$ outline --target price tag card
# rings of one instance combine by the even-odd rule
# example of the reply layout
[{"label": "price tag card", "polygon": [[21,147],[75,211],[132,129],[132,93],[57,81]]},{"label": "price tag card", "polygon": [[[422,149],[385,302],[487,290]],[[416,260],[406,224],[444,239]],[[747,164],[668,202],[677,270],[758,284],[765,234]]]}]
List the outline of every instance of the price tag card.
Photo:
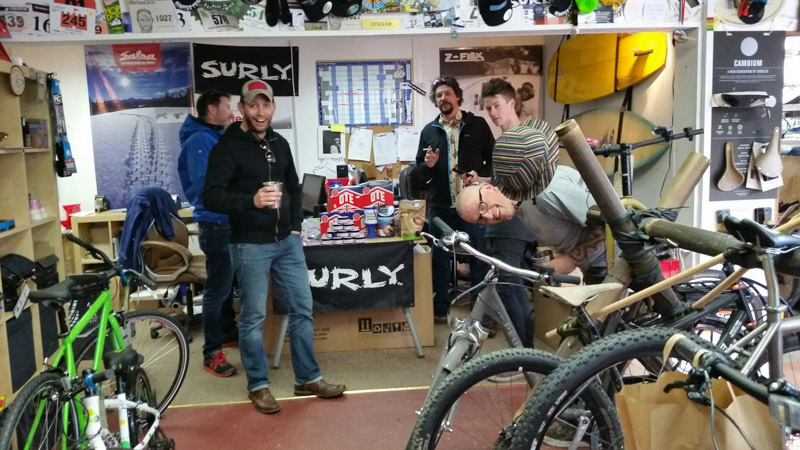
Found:
[{"label": "price tag card", "polygon": [[53,33],[70,34],[94,34],[96,21],[95,16],[97,11],[93,8],[88,8],[57,3],[50,4],[50,12],[51,30]]},{"label": "price tag card", "polygon": [[31,29],[30,24],[29,6],[0,6],[0,17],[4,22],[9,32],[13,34],[16,33],[29,34]]},{"label": "price tag card", "polygon": [[197,10],[200,17],[201,23],[205,31],[238,31],[239,29],[238,19],[233,15],[220,10],[208,10],[200,6]]},{"label": "price tag card", "polygon": [[306,16],[302,9],[296,8],[298,9],[291,8],[290,11],[291,17],[291,21],[289,24],[285,24],[279,21],[279,27],[280,31],[304,31],[304,24],[306,20]]},{"label": "price tag card", "polygon": [[176,26],[179,32],[187,32],[192,31],[193,27],[193,23],[195,19],[192,16],[191,12],[179,10],[176,7]]},{"label": "price tag card", "polygon": [[19,318],[19,317],[23,311],[28,299],[28,297],[31,291],[29,285],[26,283],[15,305],[13,312],[15,318]]},{"label": "price tag card", "polygon": [[46,35],[50,33],[50,8],[49,4],[28,3],[29,9],[29,34],[36,35]]},{"label": "price tag card", "polygon": [[171,0],[128,0],[128,7],[130,11],[133,33],[173,32],[176,31],[176,26],[175,9]]},{"label": "price tag card", "polygon": [[243,30],[248,31],[252,30],[267,31],[278,31],[278,27],[272,27],[268,26],[265,20],[265,6],[266,2],[263,0],[254,5],[245,5],[244,14],[240,22]]}]

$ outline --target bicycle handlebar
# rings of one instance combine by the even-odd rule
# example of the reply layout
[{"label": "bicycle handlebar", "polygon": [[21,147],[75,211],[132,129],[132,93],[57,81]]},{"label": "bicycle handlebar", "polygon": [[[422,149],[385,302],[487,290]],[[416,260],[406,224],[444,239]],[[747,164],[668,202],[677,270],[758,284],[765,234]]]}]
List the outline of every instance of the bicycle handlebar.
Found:
[{"label": "bicycle handlebar", "polygon": [[451,235],[455,233],[455,231],[446,223],[439,217],[435,217],[433,220],[433,224],[443,232],[443,235]]},{"label": "bicycle handlebar", "polygon": [[598,147],[590,146],[595,155],[607,157],[619,155],[625,150],[631,151],[637,148],[659,143],[685,138],[693,141],[693,137],[704,133],[704,129],[694,129],[690,127],[685,127],[683,133],[674,134],[668,129],[664,130],[659,137],[635,143],[605,144]]},{"label": "bicycle handlebar", "polygon": [[99,249],[91,243],[85,241],[77,237],[68,229],[64,234],[68,240],[86,249],[93,256],[103,261],[106,265],[110,267],[110,270],[106,272],[109,279],[124,273],[126,277],[131,276],[152,290],[158,289],[158,284],[154,281],[142,274],[132,269],[125,269],[118,263],[111,260],[106,253]]},{"label": "bicycle handlebar", "polygon": [[[668,239],[683,249],[711,256],[723,254],[726,260],[743,267],[750,268],[762,268],[761,264],[756,253],[748,250],[746,244],[731,235],[667,221],[663,219],[646,219],[640,227],[646,235],[652,238]],[[800,250],[791,253],[775,255],[774,260],[776,271],[791,276],[800,276]]]},{"label": "bicycle handlebar", "polygon": [[569,284],[580,284],[580,278],[575,276],[560,274],[554,272],[546,273],[523,269],[512,266],[498,259],[486,255],[468,244],[465,238],[466,233],[455,231],[440,218],[438,217],[433,219],[433,224],[445,233],[445,237],[440,240],[427,233],[420,233],[425,237],[434,241],[434,244],[445,250],[450,245],[458,247],[477,259],[497,268],[502,271],[522,277],[538,280],[548,278],[555,282]]},{"label": "bicycle handlebar", "polygon": [[711,376],[720,377],[728,381],[749,395],[766,404],[769,402],[769,392],[767,387],[751,380],[742,373],[726,364],[724,356],[712,350],[707,350],[694,341],[688,338],[682,338],[677,341],[674,346],[674,350],[684,358],[689,361],[694,361],[693,365],[706,368]]}]

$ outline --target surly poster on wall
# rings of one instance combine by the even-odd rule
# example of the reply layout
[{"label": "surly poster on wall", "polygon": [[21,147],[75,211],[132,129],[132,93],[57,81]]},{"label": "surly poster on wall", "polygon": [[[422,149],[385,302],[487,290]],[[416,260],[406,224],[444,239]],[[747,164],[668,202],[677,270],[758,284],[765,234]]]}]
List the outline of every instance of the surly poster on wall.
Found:
[{"label": "surly poster on wall", "polygon": [[512,46],[510,47],[487,47],[440,49],[440,75],[445,76],[452,76],[457,79],[463,92],[463,102],[462,109],[484,117],[497,137],[502,131],[494,125],[484,109],[480,99],[482,86],[492,78],[503,78],[511,84],[517,92],[517,98],[521,106],[519,114],[522,121],[537,117],[540,106],[542,76],[543,46]]},{"label": "surly poster on wall", "polygon": [[[272,126],[276,131],[292,129],[292,98],[282,98],[299,95],[297,72],[298,47],[246,47],[193,44],[194,85],[197,95],[211,88],[232,94],[231,103],[236,122],[242,119],[237,107],[242,85],[248,81],[255,79],[261,79],[267,81],[273,89],[277,108],[272,120]],[[289,140],[291,136],[287,133],[280,133]]]},{"label": "surly poster on wall", "polygon": [[[785,32],[774,32],[767,34],[760,32],[714,32],[714,45],[712,90],[711,151],[711,178],[710,201],[745,199],[773,199],[777,196],[776,179],[756,179],[758,172],[750,168],[756,146],[756,153],[761,144],[769,144],[772,127],[781,127]],[[743,177],[738,176],[730,169],[726,175],[728,147],[731,151],[735,168]]]},{"label": "surly poster on wall", "polygon": [[180,43],[168,44],[142,44],[86,46],[85,51],[98,194],[107,196],[112,208],[126,208],[131,192],[142,187],[157,186],[184,198],[177,172],[177,163],[180,147],[178,132],[187,114],[191,114],[191,82],[189,45]]}]

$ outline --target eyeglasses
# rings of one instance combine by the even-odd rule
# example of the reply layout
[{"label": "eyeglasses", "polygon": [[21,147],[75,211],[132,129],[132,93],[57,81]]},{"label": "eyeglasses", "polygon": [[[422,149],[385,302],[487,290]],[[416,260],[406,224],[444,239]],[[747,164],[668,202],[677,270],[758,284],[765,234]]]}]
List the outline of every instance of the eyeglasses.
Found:
[{"label": "eyeglasses", "polygon": [[489,213],[493,206],[495,209],[495,213],[491,215],[491,219],[495,220],[499,218],[499,206],[497,205],[490,206],[485,202],[483,201],[482,194],[482,189],[487,183],[482,183],[478,188],[478,196],[479,200],[478,207],[479,216],[478,223],[483,225],[484,223],[485,225],[487,220],[484,216]]},{"label": "eyeglasses", "polygon": [[259,145],[261,149],[264,153],[265,158],[268,163],[275,163],[276,159],[274,154],[271,149],[267,141],[261,141],[260,140]]}]

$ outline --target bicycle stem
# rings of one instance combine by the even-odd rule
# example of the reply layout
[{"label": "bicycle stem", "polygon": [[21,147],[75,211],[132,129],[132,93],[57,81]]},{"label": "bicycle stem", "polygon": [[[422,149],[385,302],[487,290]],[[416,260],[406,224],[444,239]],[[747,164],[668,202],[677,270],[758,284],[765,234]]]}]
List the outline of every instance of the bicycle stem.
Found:
[{"label": "bicycle stem", "polygon": [[[592,194],[603,216],[614,233],[630,233],[635,231],[636,227],[630,218],[625,218],[627,212],[602,168],[599,164],[578,125],[574,120],[568,120],[557,127],[555,131]],[[663,282],[664,278],[657,260],[653,254],[645,249],[644,243],[617,242],[624,258],[629,263],[635,279],[651,283]],[[682,311],[682,306],[672,289],[666,289],[652,295],[657,312],[666,318],[674,316]]]}]

